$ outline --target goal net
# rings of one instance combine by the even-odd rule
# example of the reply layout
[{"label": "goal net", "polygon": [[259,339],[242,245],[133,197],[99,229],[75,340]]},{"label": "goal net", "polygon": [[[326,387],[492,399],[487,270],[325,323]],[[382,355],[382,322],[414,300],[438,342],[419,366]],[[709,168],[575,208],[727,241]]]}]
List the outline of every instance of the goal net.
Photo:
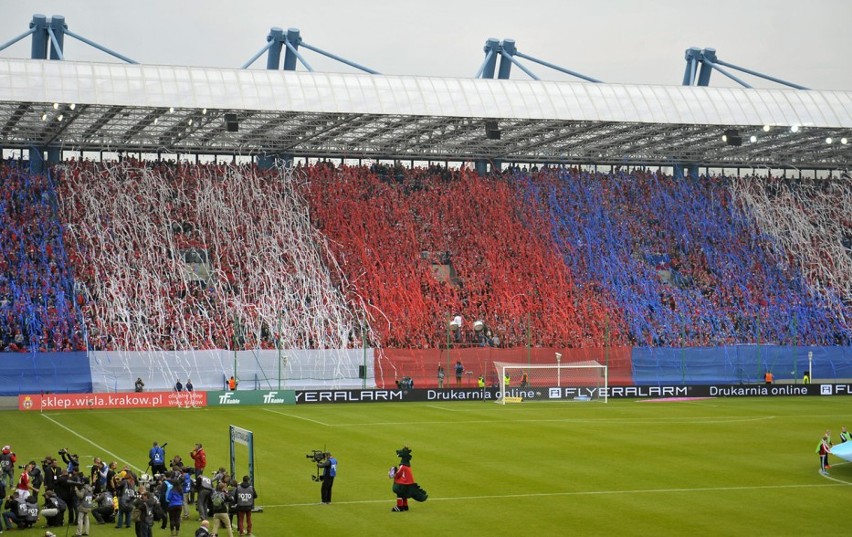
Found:
[{"label": "goal net", "polygon": [[530,364],[499,362],[494,362],[499,381],[498,403],[517,402],[525,400],[574,401],[594,401],[607,402],[608,390],[608,367],[590,359],[590,361],[574,362],[567,364]]}]

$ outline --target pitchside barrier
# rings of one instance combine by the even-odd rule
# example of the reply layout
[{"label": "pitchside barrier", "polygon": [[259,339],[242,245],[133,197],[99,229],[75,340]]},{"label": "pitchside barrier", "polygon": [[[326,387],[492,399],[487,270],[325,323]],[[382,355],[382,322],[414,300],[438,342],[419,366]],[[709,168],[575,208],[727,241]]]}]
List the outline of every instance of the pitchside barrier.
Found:
[{"label": "pitchside barrier", "polygon": [[132,408],[183,408],[236,405],[269,405],[345,403],[441,402],[472,401],[498,402],[502,396],[516,398],[522,403],[607,399],[675,399],[729,397],[745,397],[834,396],[845,397],[852,396],[852,383],[816,384],[733,384],[638,386],[573,386],[569,385],[508,388],[504,394],[498,388],[390,389],[327,389],[286,391],[186,392],[172,392],[84,394],[23,394],[18,396],[18,409],[24,411],[46,411],[88,409]]},{"label": "pitchside barrier", "polygon": [[[475,388],[478,376],[483,375],[487,385],[500,384],[494,363],[556,365],[555,354],[563,354],[562,365],[592,360],[608,367],[608,384],[616,386],[637,385],[749,384],[761,382],[765,370],[770,369],[777,382],[801,381],[806,370],[823,382],[833,382],[852,377],[852,347],[783,346],[769,345],[733,345],[707,348],[601,348],[579,349],[529,348],[281,350],[245,351],[234,352],[226,350],[137,352],[103,351],[60,353],[5,353],[0,361],[0,395],[10,395],[43,393],[132,392],[137,378],[143,379],[146,391],[169,392],[178,379],[184,384],[190,378],[196,390],[225,390],[225,379],[236,373],[240,389],[277,390],[396,388],[401,379],[410,378],[415,389],[438,387],[438,366],[444,369],[444,388]],[[456,382],[455,365],[459,361],[464,369],[463,377]]]}]

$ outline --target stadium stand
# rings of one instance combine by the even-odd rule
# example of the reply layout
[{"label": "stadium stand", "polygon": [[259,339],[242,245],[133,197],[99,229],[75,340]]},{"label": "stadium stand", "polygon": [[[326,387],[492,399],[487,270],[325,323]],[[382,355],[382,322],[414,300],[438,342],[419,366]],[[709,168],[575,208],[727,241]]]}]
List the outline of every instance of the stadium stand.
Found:
[{"label": "stadium stand", "polygon": [[21,352],[29,350],[50,351],[68,351],[85,349],[85,337],[82,330],[82,319],[75,297],[74,281],[65,254],[61,227],[56,217],[57,200],[53,182],[50,177],[27,174],[16,167],[0,163],[0,339],[0,351]]},{"label": "stadium stand", "polygon": [[[0,179],[0,243],[0,307],[4,350],[127,350],[316,348],[359,348],[363,321],[369,325],[366,344],[380,348],[428,351],[446,347],[481,347],[486,358],[494,347],[550,349],[650,346],[711,346],[752,343],[787,345],[850,345],[851,220],[849,183],[725,177],[676,180],[662,174],[638,171],[603,174],[568,169],[514,170],[484,178],[467,169],[342,166],[323,163],[295,168],[291,173],[219,164],[180,165],[124,160],[119,163],[68,162],[43,178],[4,165]],[[429,378],[442,357],[426,351],[430,358],[417,365],[417,375]],[[463,320],[457,332],[448,324],[457,314]]]}]

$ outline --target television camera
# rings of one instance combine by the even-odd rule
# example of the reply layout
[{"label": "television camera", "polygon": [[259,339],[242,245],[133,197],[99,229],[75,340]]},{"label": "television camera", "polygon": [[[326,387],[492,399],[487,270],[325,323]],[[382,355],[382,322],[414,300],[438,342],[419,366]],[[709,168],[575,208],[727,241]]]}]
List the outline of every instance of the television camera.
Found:
[{"label": "television camera", "polygon": [[327,460],[330,455],[330,453],[324,450],[312,450],[310,454],[306,454],[306,458],[312,460],[316,465],[316,473],[310,477],[314,481],[321,481],[321,468],[323,467],[323,463]]}]

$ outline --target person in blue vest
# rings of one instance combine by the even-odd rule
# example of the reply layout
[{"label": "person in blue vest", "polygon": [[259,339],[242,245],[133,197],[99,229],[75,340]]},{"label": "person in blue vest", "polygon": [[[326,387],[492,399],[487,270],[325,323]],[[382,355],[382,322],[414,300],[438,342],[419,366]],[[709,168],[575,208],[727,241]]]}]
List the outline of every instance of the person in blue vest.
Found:
[{"label": "person in blue vest", "polygon": [[153,474],[166,474],[165,457],[165,448],[168,443],[164,443],[161,447],[155,440],[152,447],[149,451],[149,464]]},{"label": "person in blue vest", "polygon": [[337,460],[330,452],[326,452],[323,460],[317,463],[317,467],[322,469],[322,475],[319,477],[322,483],[321,488],[321,500],[323,504],[330,504],[331,502],[333,482],[336,476],[337,466]]}]

